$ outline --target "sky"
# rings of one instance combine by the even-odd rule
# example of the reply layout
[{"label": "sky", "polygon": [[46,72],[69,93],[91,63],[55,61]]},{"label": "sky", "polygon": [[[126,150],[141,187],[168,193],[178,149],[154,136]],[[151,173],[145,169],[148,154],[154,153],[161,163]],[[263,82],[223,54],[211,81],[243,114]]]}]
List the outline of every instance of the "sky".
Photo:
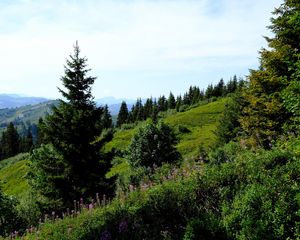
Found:
[{"label": "sky", "polygon": [[61,98],[57,88],[63,86],[60,79],[64,72],[64,63],[73,50],[73,46],[78,40],[82,55],[87,57],[91,76],[98,77],[93,86],[93,95],[97,98],[112,96],[118,98],[157,97],[163,94],[167,95],[171,91],[177,95],[186,91],[191,84],[204,88],[211,83],[215,84],[222,78],[227,81],[235,74],[240,77],[248,75],[250,69],[258,68],[259,49],[267,46],[263,36],[272,36],[266,26],[270,25],[271,12],[283,2],[281,0],[93,0],[0,0],[0,93],[12,93],[51,98]]}]

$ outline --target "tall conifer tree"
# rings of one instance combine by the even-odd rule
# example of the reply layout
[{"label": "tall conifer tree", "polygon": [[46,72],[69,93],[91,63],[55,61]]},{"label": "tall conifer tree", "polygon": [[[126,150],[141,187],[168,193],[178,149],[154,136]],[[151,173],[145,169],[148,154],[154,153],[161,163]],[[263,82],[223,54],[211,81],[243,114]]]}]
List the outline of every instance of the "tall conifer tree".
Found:
[{"label": "tall conifer tree", "polygon": [[118,127],[125,123],[127,123],[129,118],[128,108],[126,103],[124,100],[121,104],[121,106],[118,114],[117,121],[117,125]]},{"label": "tall conifer tree", "polygon": [[[46,174],[56,176],[58,172],[62,172],[64,180],[64,184],[56,184],[53,182],[48,186],[55,186],[56,190],[57,198],[61,198],[65,204],[70,204],[74,199],[78,199],[84,195],[88,196],[97,192],[105,192],[107,186],[105,182],[104,178],[108,165],[105,161],[99,161],[103,159],[100,151],[101,146],[95,143],[95,138],[101,134],[101,119],[104,109],[96,107],[91,91],[91,87],[96,78],[87,75],[89,71],[87,67],[87,59],[84,57],[80,57],[80,50],[77,42],[74,48],[74,52],[67,61],[64,76],[61,78],[64,88],[59,90],[66,100],[60,100],[58,107],[53,107],[53,114],[48,116],[45,120],[43,126],[43,132],[48,143],[51,143],[57,152],[63,158],[56,158],[60,161],[57,165],[69,170],[67,172],[57,168],[53,174],[43,162],[39,163],[41,168],[45,167]],[[58,177],[52,178],[46,178],[55,181]],[[39,176],[33,176],[37,181]],[[50,158],[52,165],[54,160]],[[46,185],[41,184],[39,186]]]}]

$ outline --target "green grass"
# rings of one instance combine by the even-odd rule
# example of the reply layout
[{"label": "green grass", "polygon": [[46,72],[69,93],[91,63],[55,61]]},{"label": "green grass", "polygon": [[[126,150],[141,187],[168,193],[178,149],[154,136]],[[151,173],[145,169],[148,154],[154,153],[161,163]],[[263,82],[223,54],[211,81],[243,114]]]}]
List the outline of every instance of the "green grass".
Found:
[{"label": "green grass", "polygon": [[113,139],[105,145],[104,149],[105,151],[109,151],[113,149],[120,150],[125,150],[130,143],[133,136],[135,132],[135,129],[127,129],[125,130],[118,130],[114,135]]},{"label": "green grass", "polygon": [[[181,113],[172,113],[164,118],[164,122],[168,124],[174,128],[177,132],[180,141],[177,146],[179,151],[184,157],[188,157],[195,156],[198,151],[200,145],[207,149],[212,146],[215,142],[216,138],[214,132],[217,127],[219,119],[224,109],[225,104],[228,99],[224,98],[217,101],[203,105],[201,105]],[[125,150],[129,145],[137,127],[138,127],[143,123],[139,123],[136,128],[134,128],[123,130],[117,130],[112,141],[105,146],[105,150],[108,151],[114,148],[118,150]],[[181,133],[177,130],[179,126],[182,126],[188,129],[191,132],[185,133]]]},{"label": "green grass", "polygon": [[[181,113],[172,113],[164,118],[165,122],[175,128],[176,131],[180,140],[177,146],[180,153],[185,157],[191,157],[196,155],[201,144],[206,148],[210,147],[214,144],[215,140],[214,130],[216,130],[218,124],[218,120],[223,110],[227,99],[222,99],[214,102],[196,107]],[[20,154],[16,156],[5,160],[0,161],[0,180],[3,190],[6,194],[21,198],[25,195],[29,188],[28,182],[25,177],[28,171],[28,154]],[[117,130],[112,141],[105,145],[105,150],[108,151],[114,148],[118,150],[125,150],[130,143],[136,128],[144,123],[140,123],[134,128],[121,130]],[[185,133],[181,133],[177,130],[179,126],[183,126],[191,132]]]},{"label": "green grass", "polygon": [[28,173],[28,154],[20,154],[16,156],[5,160],[0,161],[0,179],[2,190],[8,195],[13,196],[19,199],[20,199],[24,196],[25,196],[28,191],[29,187],[28,182],[26,178],[26,174]]},{"label": "green grass", "polygon": [[196,107],[189,110],[185,112],[179,113],[166,117],[164,121],[171,126],[176,129],[180,126],[187,128],[191,132],[185,133],[179,133],[179,137],[180,141],[177,147],[179,151],[183,156],[188,157],[194,156],[198,153],[199,147],[202,145],[206,150],[214,145],[216,138],[214,132],[217,128],[220,116],[224,110],[225,103],[229,100],[224,98],[217,101]]}]

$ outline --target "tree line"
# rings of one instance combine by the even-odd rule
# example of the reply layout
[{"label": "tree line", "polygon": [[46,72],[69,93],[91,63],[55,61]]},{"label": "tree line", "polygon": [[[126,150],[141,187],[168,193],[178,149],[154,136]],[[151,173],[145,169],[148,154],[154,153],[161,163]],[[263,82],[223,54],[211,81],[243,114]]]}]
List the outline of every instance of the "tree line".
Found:
[{"label": "tree line", "polygon": [[0,141],[0,160],[8,158],[17,155],[18,153],[31,151],[35,144],[32,132],[33,127],[30,125],[27,129],[25,133],[24,132],[20,134],[17,129],[12,122],[10,123],[9,123],[6,129],[2,134]]},{"label": "tree line", "polygon": [[175,98],[174,94],[171,91],[168,97],[162,95],[157,99],[152,97],[148,98],[143,102],[141,98],[138,98],[136,102],[129,111],[127,104],[124,100],[122,103],[118,115],[117,119],[116,126],[119,127],[123,124],[130,123],[134,123],[138,121],[142,121],[150,118],[156,122],[159,112],[163,112],[169,110],[175,110],[178,112],[182,112],[188,107],[193,105],[201,101],[209,100],[213,98],[223,97],[228,94],[233,93],[242,88],[245,84],[245,82],[241,77],[239,80],[235,74],[226,84],[222,78],[216,85],[210,84],[205,90],[201,90],[198,86],[190,86],[189,90],[185,93],[183,95],[179,95]]}]

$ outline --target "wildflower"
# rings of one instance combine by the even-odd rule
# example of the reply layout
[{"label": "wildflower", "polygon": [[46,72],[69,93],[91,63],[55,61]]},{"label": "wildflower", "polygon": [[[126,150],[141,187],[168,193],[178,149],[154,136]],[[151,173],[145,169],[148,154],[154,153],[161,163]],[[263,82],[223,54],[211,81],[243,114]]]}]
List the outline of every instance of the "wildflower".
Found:
[{"label": "wildflower", "polygon": [[91,210],[95,207],[94,206],[92,203],[88,205],[88,209]]},{"label": "wildflower", "polygon": [[128,224],[126,220],[122,220],[119,225],[119,233],[123,233],[127,231],[128,229]]},{"label": "wildflower", "polygon": [[111,235],[107,230],[105,231],[101,234],[100,240],[111,240],[112,238],[111,239]]}]

